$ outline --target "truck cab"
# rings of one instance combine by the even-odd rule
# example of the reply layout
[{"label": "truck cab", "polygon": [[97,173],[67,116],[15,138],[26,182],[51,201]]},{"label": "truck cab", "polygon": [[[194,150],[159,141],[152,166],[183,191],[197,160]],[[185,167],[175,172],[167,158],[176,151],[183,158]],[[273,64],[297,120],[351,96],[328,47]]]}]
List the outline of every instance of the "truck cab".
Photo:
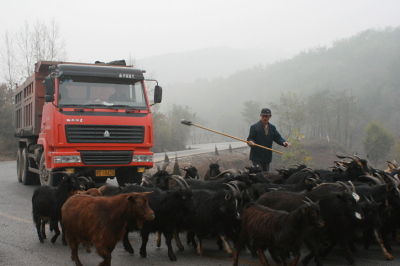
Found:
[{"label": "truck cab", "polygon": [[[34,118],[40,116],[40,125],[33,125],[31,134],[24,132],[22,125],[16,127],[16,136],[21,138],[17,157],[20,153],[19,174],[18,180],[27,184],[39,181],[43,185],[56,185],[60,180],[60,172],[66,171],[104,183],[109,178],[116,178],[121,187],[127,183],[140,183],[144,170],[153,167],[153,153],[151,149],[154,143],[151,105],[146,85],[150,82],[155,83],[153,104],[161,102],[162,90],[157,81],[144,79],[144,71],[122,64],[107,64],[103,63],[91,64],[64,63],[60,62],[46,63],[38,62],[35,75],[37,80],[42,81],[22,85],[20,90],[17,89],[16,96],[27,86],[32,86],[36,96],[32,98],[38,102],[42,96],[43,106],[29,113],[20,110],[26,108],[26,104],[20,104],[19,109],[16,104],[16,114],[22,114],[17,118],[16,125],[25,119],[22,115]],[[48,75],[40,76],[43,71],[46,67]]]}]

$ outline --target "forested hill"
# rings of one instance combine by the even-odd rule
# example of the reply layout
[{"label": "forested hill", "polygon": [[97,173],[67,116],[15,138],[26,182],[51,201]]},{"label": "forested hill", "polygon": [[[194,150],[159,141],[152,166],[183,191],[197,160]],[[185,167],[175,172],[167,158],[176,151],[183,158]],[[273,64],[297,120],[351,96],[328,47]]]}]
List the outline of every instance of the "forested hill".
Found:
[{"label": "forested hill", "polygon": [[355,96],[358,108],[364,108],[368,115],[368,119],[375,119],[381,121],[385,126],[392,125],[392,130],[398,130],[393,124],[398,122],[400,107],[398,103],[400,96],[400,28],[388,28],[383,30],[366,30],[350,38],[336,41],[329,47],[323,47],[313,48],[302,52],[290,59],[284,60],[267,65],[259,65],[233,74],[227,78],[202,79],[190,84],[169,84],[165,89],[163,108],[175,103],[189,106],[204,123],[223,129],[239,130],[241,133],[247,125],[241,123],[242,118],[241,111],[243,110],[245,101],[258,101],[262,106],[266,106],[273,102],[278,102],[281,93],[295,92],[304,99],[319,91],[327,91],[340,94],[345,93],[349,96]]}]

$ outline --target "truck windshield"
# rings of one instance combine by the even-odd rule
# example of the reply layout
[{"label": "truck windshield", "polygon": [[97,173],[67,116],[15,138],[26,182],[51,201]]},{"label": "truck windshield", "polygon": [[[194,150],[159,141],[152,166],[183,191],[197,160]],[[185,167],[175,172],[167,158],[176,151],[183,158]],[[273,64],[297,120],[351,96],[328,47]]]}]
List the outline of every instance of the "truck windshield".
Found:
[{"label": "truck windshield", "polygon": [[147,109],[146,98],[144,94],[144,89],[141,81],[138,81],[132,84],[111,84],[107,83],[79,82],[74,81],[71,79],[65,79],[59,81],[59,106],[77,105],[84,106],[86,105],[91,106],[100,106],[110,107],[115,106],[122,107],[139,109],[143,110]]}]

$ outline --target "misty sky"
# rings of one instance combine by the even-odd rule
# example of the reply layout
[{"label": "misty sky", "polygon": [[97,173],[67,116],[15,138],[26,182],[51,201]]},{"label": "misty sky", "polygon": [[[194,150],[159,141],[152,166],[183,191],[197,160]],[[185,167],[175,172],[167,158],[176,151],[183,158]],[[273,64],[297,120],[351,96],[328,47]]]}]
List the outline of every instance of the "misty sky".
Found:
[{"label": "misty sky", "polygon": [[333,0],[329,1],[317,0],[295,0],[287,1],[249,0],[245,1],[229,0],[205,0],[199,1],[177,0],[144,0],[140,1],[130,0],[115,1],[59,0],[0,0],[0,32],[1,36],[0,51],[4,48],[3,37],[6,31],[13,34],[23,27],[24,21],[33,24],[39,20],[48,24],[52,17],[57,22],[67,46],[68,60],[81,62],[108,61],[119,59],[126,59],[130,56],[138,59],[149,56],[189,51],[212,47],[226,46],[237,49],[256,48],[266,50],[280,50],[290,56],[303,50],[320,46],[329,46],[336,40],[349,37],[368,28],[383,29],[389,26],[397,28],[400,24],[400,0]]}]

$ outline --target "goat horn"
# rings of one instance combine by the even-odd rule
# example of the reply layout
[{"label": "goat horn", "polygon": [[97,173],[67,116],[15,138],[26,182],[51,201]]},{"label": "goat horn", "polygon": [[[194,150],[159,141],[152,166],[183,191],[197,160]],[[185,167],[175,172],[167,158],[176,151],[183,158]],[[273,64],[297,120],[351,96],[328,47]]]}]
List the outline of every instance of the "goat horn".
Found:
[{"label": "goat horn", "polygon": [[171,175],[173,176],[169,177],[176,181],[182,190],[187,190],[188,188],[188,186],[186,182],[180,177],[176,175]]},{"label": "goat horn", "polygon": [[83,176],[79,176],[78,179],[81,180],[89,182],[89,179]]},{"label": "goat horn", "polygon": [[382,176],[378,173],[376,173],[377,177],[381,182],[381,183],[385,183],[385,182]]},{"label": "goat horn", "polygon": [[231,181],[227,183],[234,185],[233,186],[237,189],[235,190],[239,191],[240,194],[240,190],[236,181]]},{"label": "goat horn", "polygon": [[222,183],[228,186],[232,192],[235,197],[236,197],[240,195],[240,191],[232,184],[228,183]]},{"label": "goat horn", "polygon": [[370,195],[370,198],[372,202],[376,203],[372,195]]},{"label": "goat horn", "polygon": [[305,197],[310,203],[314,203],[313,202],[310,198],[306,197]]},{"label": "goat horn", "polygon": [[[398,177],[395,178],[388,174],[385,174],[390,180],[393,184],[393,185],[397,186],[399,182],[398,179]],[[397,176],[396,174],[395,176]]]},{"label": "goat horn", "polygon": [[[176,175],[173,175],[169,178],[172,178],[175,180],[179,181],[178,180],[189,190],[191,189],[190,187],[185,180],[185,179],[180,176]],[[176,177],[174,178],[172,177]]]},{"label": "goat horn", "polygon": [[371,203],[371,201],[367,198],[369,197],[365,196],[364,197],[367,202],[367,203]]},{"label": "goat horn", "polygon": [[349,179],[348,184],[349,182],[352,188],[352,192],[355,192],[355,187],[352,181],[350,181]]},{"label": "goat horn", "polygon": [[341,181],[339,181],[335,182],[341,185],[345,188],[347,192],[351,194],[353,191],[352,190],[348,185]]},{"label": "goat horn", "polygon": [[311,206],[311,203],[314,203],[307,197],[304,198],[308,201],[302,200],[302,201],[308,205],[306,206]]},{"label": "goat horn", "polygon": [[340,159],[344,159],[348,158],[349,159],[355,160],[354,157],[350,156],[345,156],[335,155]]}]

